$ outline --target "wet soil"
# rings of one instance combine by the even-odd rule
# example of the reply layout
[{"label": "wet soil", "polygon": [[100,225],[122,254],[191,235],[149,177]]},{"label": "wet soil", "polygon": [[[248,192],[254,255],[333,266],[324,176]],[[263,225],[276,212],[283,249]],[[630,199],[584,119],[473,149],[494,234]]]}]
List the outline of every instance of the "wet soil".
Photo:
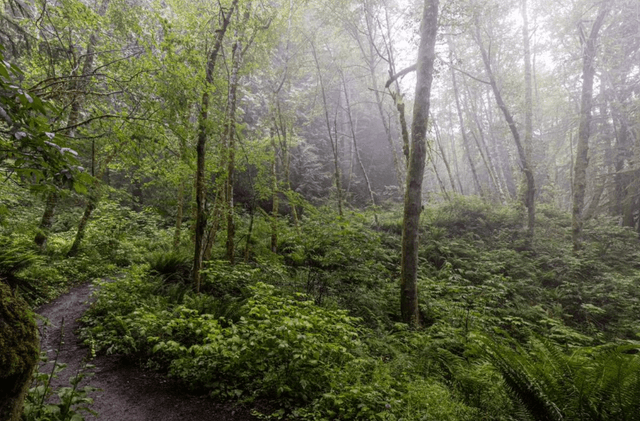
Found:
[{"label": "wet soil", "polygon": [[[98,417],[89,414],[84,416],[86,420],[115,421],[246,421],[259,419],[252,416],[249,408],[239,407],[232,404],[217,402],[205,395],[196,395],[189,393],[183,385],[158,373],[141,369],[119,356],[99,356],[89,362],[96,367],[87,371],[95,374],[82,382],[82,386],[86,384],[102,389],[89,395],[95,400],[92,409],[98,413]],[[81,344],[75,333],[79,327],[78,321],[90,304],[91,294],[96,288],[93,284],[89,283],[76,287],[54,301],[39,308],[36,312],[50,322],[40,321],[41,349],[47,352],[50,361],[54,360],[59,348],[58,363],[66,363],[67,367],[52,384],[68,386],[70,377],[76,375],[83,366],[90,350]],[[59,341],[63,332],[63,342]],[[46,367],[50,370],[52,362]]]}]

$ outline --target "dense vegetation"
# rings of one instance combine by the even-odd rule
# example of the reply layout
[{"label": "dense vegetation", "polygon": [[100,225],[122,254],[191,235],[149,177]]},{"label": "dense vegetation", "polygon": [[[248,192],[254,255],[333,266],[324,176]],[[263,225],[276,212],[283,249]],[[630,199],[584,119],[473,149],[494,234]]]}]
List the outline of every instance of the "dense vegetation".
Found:
[{"label": "dense vegetation", "polygon": [[33,386],[23,399],[38,354],[33,309],[85,281],[100,284],[95,302],[82,319],[81,336],[90,353],[116,354],[224,402],[253,405],[261,419],[347,420],[638,420],[640,412],[640,159],[640,31],[638,2],[627,0],[561,2],[550,8],[546,1],[439,0],[192,1],[100,0],[0,0],[0,382],[13,396],[0,396],[0,418],[19,419],[38,420],[78,420],[90,409],[92,389],[79,372],[68,387],[53,390],[50,380],[64,367],[55,362],[51,373],[33,373]]},{"label": "dense vegetation", "polygon": [[[14,248],[14,255],[33,259],[15,275],[26,297],[37,303],[82,279],[118,272],[126,276],[113,282],[103,282],[96,303],[85,316],[82,337],[98,352],[126,355],[147,367],[182,379],[187,386],[222,399],[269,402],[273,415],[306,419],[543,419],[635,419],[640,391],[640,364],[637,339],[640,328],[640,272],[636,234],[603,217],[585,228],[587,243],[581,255],[571,256],[570,215],[541,207],[535,251],[519,250],[527,237],[517,210],[462,197],[426,209],[422,221],[423,242],[419,288],[424,329],[410,330],[400,320],[397,287],[401,219],[398,210],[380,211],[380,225],[376,228],[371,215],[350,212],[341,218],[326,209],[308,209],[297,228],[283,225],[278,254],[270,251],[269,224],[268,218],[253,217],[255,239],[243,264],[210,259],[205,265],[201,293],[194,293],[190,283],[191,258],[187,248],[172,246],[172,231],[151,214],[138,214],[113,202],[107,212],[96,214],[95,226],[103,228],[87,234],[88,247],[75,258],[61,259],[74,240],[63,224],[53,230],[47,255],[38,255],[33,245],[33,218],[40,209],[33,201],[10,217],[19,222],[4,230],[3,240]],[[250,221],[248,214],[238,221],[238,236],[246,235]],[[213,254],[224,255],[223,246]]]}]

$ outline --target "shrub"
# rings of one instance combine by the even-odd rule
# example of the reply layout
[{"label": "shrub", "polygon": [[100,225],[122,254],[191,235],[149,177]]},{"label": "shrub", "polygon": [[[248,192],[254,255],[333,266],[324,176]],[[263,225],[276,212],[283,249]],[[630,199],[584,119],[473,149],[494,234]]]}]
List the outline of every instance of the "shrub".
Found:
[{"label": "shrub", "polygon": [[189,383],[212,389],[216,393],[233,397],[268,397],[277,398],[285,402],[304,402],[313,399],[328,388],[333,370],[338,370],[355,357],[354,353],[359,345],[358,334],[354,326],[355,320],[346,315],[345,311],[331,311],[320,308],[300,296],[289,297],[276,294],[273,287],[259,282],[252,290],[253,295],[244,306],[246,314],[238,323],[220,331],[209,334],[203,344],[195,345],[189,349],[189,355],[172,363],[171,373],[184,379]]}]

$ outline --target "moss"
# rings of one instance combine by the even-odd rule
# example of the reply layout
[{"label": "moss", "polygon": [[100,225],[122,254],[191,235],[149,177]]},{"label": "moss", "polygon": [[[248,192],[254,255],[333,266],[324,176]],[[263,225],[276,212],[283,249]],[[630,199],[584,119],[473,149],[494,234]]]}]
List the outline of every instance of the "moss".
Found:
[{"label": "moss", "polygon": [[36,324],[33,313],[26,302],[21,298],[13,293],[4,282],[0,281],[0,402],[0,419],[5,420],[19,419],[22,408],[22,404],[30,382],[32,372],[38,360],[39,352],[39,344]]}]

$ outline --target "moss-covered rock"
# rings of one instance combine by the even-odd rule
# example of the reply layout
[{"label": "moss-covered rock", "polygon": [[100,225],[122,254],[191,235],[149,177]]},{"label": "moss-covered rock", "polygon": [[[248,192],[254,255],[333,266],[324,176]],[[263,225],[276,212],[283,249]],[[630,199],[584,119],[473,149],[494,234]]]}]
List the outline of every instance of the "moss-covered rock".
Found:
[{"label": "moss-covered rock", "polygon": [[26,302],[12,291],[4,282],[0,281],[0,421],[18,421],[21,416],[24,399],[29,388],[31,377],[39,356],[39,343],[37,329],[33,313]]}]

